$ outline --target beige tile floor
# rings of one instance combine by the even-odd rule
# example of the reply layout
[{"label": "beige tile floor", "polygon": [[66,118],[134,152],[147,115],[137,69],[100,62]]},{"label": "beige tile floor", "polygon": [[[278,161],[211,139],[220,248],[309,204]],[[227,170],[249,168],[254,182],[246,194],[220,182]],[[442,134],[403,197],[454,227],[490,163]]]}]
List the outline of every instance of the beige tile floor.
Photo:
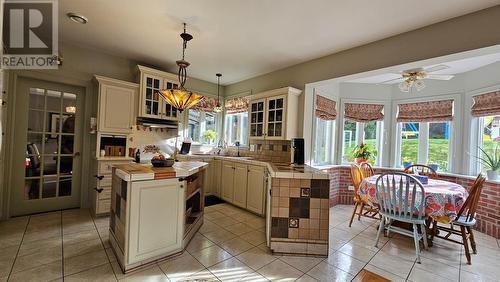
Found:
[{"label": "beige tile floor", "polygon": [[265,244],[265,223],[263,219],[227,204],[206,207],[205,223],[190,243],[185,253],[175,258],[163,261],[126,275],[122,274],[109,245],[107,228],[108,218],[92,218],[88,210],[69,210],[13,219],[0,223],[0,281],[194,281],[350,281],[363,269],[373,272],[394,281],[499,281],[500,263],[500,249],[498,240],[480,233],[476,232],[479,254],[473,256],[472,265],[467,265],[461,246],[436,239],[434,247],[422,253],[422,264],[415,263],[413,239],[400,236],[384,237],[378,248],[373,247],[377,222],[366,219],[354,222],[352,228],[347,227],[352,207],[340,205],[330,209],[330,254],[327,259],[311,257],[279,256],[271,254]]}]

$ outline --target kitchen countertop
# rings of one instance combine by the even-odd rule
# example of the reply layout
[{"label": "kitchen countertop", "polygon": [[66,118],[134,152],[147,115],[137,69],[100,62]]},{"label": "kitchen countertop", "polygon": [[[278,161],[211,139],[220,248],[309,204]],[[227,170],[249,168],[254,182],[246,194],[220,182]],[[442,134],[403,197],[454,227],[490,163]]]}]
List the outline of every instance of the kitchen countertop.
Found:
[{"label": "kitchen countertop", "polygon": [[287,163],[274,163],[262,161],[245,157],[224,156],[214,155],[210,155],[178,155],[177,157],[182,160],[186,159],[207,160],[224,160],[248,164],[251,165],[266,166],[271,176],[277,178],[288,178],[311,179],[329,179],[328,173],[325,172],[308,165],[295,165]]},{"label": "kitchen countertop", "polygon": [[197,161],[180,161],[182,162],[177,162],[171,167],[154,167],[150,164],[142,164],[132,163],[119,165],[115,165],[114,168],[116,169],[115,174],[124,180],[127,181],[156,180],[173,178],[186,177],[195,173],[208,166],[208,163]]}]

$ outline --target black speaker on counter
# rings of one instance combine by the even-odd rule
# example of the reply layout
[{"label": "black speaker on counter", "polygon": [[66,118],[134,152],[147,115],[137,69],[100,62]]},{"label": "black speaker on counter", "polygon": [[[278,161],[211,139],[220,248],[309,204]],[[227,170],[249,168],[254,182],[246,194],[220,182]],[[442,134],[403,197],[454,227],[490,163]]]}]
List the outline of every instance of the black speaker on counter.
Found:
[{"label": "black speaker on counter", "polygon": [[305,156],[304,155],[304,139],[302,138],[292,138],[291,143],[291,159],[293,164],[299,165],[303,165],[304,163]]}]

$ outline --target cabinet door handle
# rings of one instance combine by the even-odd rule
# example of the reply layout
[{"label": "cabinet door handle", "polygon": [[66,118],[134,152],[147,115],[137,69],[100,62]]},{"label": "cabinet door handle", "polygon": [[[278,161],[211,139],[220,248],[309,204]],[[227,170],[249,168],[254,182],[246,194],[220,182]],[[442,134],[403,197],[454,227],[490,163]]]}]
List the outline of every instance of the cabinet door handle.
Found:
[{"label": "cabinet door handle", "polygon": [[93,175],[99,180],[101,180],[105,177],[103,176]]},{"label": "cabinet door handle", "polygon": [[99,193],[100,193],[105,189],[101,188],[96,188],[98,187],[95,188],[93,189]]}]

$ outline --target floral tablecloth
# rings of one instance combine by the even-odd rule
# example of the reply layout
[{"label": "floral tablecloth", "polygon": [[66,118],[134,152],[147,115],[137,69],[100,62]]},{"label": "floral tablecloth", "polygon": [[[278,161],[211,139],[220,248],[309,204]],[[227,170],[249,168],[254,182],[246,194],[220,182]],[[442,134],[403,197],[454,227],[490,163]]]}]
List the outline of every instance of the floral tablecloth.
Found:
[{"label": "floral tablecloth", "polygon": [[[426,196],[425,201],[425,212],[426,216],[430,216],[436,220],[443,223],[447,223],[455,219],[458,212],[467,198],[468,194],[467,190],[459,184],[441,180],[429,179],[427,184],[423,184]],[[380,174],[365,178],[362,182],[358,193],[362,201],[372,205],[377,204],[376,193],[376,181]]]}]

